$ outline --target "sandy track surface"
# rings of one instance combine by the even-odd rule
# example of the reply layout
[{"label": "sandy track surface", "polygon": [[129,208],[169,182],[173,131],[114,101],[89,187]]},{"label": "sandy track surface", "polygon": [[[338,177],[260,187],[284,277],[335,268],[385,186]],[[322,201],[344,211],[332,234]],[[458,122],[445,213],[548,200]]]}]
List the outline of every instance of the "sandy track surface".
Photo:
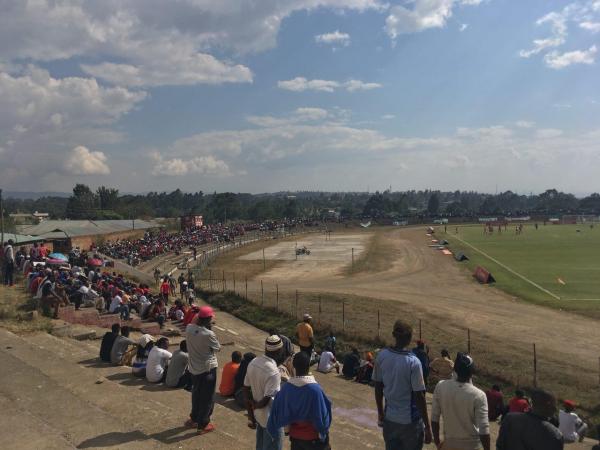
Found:
[{"label": "sandy track surface", "polygon": [[266,274],[260,278],[277,280],[281,289],[299,289],[309,291],[356,295],[385,300],[396,301],[411,305],[411,309],[437,319],[440,327],[470,329],[480,336],[484,336],[489,344],[506,350],[506,355],[530,352],[535,341],[546,359],[551,359],[557,363],[579,368],[597,380],[600,336],[600,327],[598,321],[578,315],[526,303],[508,295],[495,288],[475,283],[470,276],[454,259],[428,247],[430,239],[422,228],[395,229],[385,233],[386,244],[393,248],[393,256],[388,270],[382,272],[357,274],[351,277],[343,276],[339,265],[332,269],[326,261],[312,263],[311,270],[303,270],[301,276],[294,275],[294,265],[286,265]]}]

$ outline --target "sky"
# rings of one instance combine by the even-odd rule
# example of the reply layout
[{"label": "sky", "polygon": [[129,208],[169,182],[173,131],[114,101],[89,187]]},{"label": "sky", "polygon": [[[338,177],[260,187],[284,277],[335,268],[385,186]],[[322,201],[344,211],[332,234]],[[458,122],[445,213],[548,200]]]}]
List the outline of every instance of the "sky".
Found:
[{"label": "sky", "polygon": [[290,190],[360,191],[421,189],[538,192],[553,188],[580,194],[600,191],[600,0],[259,0],[0,0],[0,188],[13,191],[70,191],[75,183],[116,187],[125,193],[171,190],[257,193]]}]

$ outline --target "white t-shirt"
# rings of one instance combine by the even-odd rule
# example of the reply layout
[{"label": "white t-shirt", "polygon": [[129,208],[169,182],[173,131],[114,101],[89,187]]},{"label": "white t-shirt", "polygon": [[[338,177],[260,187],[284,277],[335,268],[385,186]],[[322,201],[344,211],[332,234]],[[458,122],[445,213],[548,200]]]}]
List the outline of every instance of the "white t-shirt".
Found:
[{"label": "white t-shirt", "polygon": [[[252,360],[248,366],[244,382],[245,386],[250,387],[254,401],[260,401],[265,397],[274,397],[280,389],[281,380],[281,376],[276,363],[273,359],[265,355],[261,355]],[[266,407],[254,410],[254,415],[256,420],[261,427],[266,428],[272,404],[272,399]]]},{"label": "white t-shirt", "polygon": [[335,358],[332,352],[328,351],[323,351],[321,354],[317,370],[320,372],[327,373],[332,370],[334,366]]},{"label": "white t-shirt", "polygon": [[146,377],[149,382],[155,383],[160,381],[163,375],[164,371],[172,356],[172,353],[164,349],[154,346],[149,353],[148,356],[146,368]]},{"label": "white t-shirt", "polygon": [[581,420],[578,415],[572,412],[569,413],[563,410],[559,410],[559,429],[563,435],[566,441],[573,442],[578,440],[579,438],[577,431],[578,426],[581,424]]},{"label": "white t-shirt", "polygon": [[116,295],[112,300],[110,305],[109,310],[110,313],[114,313],[116,309],[120,306],[122,300],[120,296]]}]

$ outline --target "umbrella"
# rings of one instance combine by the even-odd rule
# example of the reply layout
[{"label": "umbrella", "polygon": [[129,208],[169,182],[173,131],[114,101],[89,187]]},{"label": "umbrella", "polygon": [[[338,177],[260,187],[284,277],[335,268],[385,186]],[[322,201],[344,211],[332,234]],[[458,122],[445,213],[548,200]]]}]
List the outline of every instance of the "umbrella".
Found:
[{"label": "umbrella", "polygon": [[68,261],[69,258],[65,255],[62,253],[58,253],[52,253],[48,255],[48,258],[53,259],[61,260],[64,261]]},{"label": "umbrella", "polygon": [[64,260],[58,259],[47,259],[46,262],[47,265],[57,265],[59,266],[64,264],[65,262]]},{"label": "umbrella", "polygon": [[87,261],[87,265],[92,266],[99,267],[103,265],[103,261],[101,259],[95,258],[89,258]]}]

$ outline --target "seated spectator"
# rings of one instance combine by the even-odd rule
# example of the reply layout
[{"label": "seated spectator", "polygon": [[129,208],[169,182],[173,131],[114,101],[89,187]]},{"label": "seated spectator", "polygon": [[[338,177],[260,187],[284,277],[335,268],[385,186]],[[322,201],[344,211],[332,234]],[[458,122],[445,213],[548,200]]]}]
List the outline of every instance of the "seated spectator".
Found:
[{"label": "seated spectator", "polygon": [[174,321],[180,321],[184,318],[186,310],[183,304],[180,300],[176,300],[174,305],[170,308],[168,314],[168,318]]},{"label": "seated spectator", "polygon": [[532,403],[531,409],[525,413],[508,413],[502,420],[496,445],[496,450],[562,450],[564,446],[562,433],[548,420],[556,414],[556,400],[552,394],[539,388],[531,391]]},{"label": "seated spectator", "polygon": [[149,353],[154,345],[154,339],[150,334],[145,334],[140,337],[137,345],[136,354],[133,359],[132,364],[132,372],[135,377],[145,378],[146,374],[147,361]]},{"label": "seated spectator", "polygon": [[169,364],[166,376],[165,383],[168,387],[177,388],[183,388],[189,391],[192,389],[192,378],[188,368],[189,358],[186,339],[180,342],[180,348],[173,353],[171,360]]},{"label": "seated spectator", "polygon": [[236,403],[241,407],[246,407],[246,403],[244,395],[243,387],[248,365],[256,356],[254,353],[248,352],[243,355],[243,357],[239,367],[234,379],[234,395]]},{"label": "seated spectator", "polygon": [[309,373],[310,367],[310,361],[308,355],[304,352],[299,352],[294,356],[293,363],[296,375],[283,385],[273,401],[267,424],[268,433],[272,436],[276,436],[279,429],[289,426],[289,436],[292,449],[305,449],[326,450],[330,449],[329,442],[329,430],[332,419],[331,403],[324,393],[321,387]]},{"label": "seated spectator", "polygon": [[511,398],[509,402],[508,408],[508,412],[512,413],[513,412],[527,412],[530,408],[530,404],[522,390],[515,390],[515,397]]},{"label": "seated spectator", "polygon": [[352,352],[345,355],[343,362],[342,374],[347,378],[354,379],[356,376],[360,367],[360,354],[357,348],[352,348]]},{"label": "seated spectator", "polygon": [[454,367],[454,362],[450,358],[449,352],[445,349],[442,349],[440,357],[436,358],[431,362],[429,367],[432,374],[436,376],[438,380],[446,380],[452,378],[452,375]]},{"label": "seated spectator", "polygon": [[340,366],[332,352],[326,349],[322,351],[320,356],[318,365],[316,370],[322,373],[330,373],[334,368],[339,375],[340,372]]},{"label": "seated spectator", "polygon": [[584,423],[574,411],[576,406],[575,402],[568,400],[563,401],[564,409],[559,410],[559,429],[563,435],[565,443],[583,442],[588,426],[586,423]]},{"label": "seated spectator", "polygon": [[361,365],[358,371],[356,376],[355,381],[364,384],[368,384],[371,382],[374,366],[374,358],[372,352],[366,352],[366,360]]},{"label": "seated spectator", "polygon": [[119,290],[117,290],[116,293],[112,299],[110,304],[109,311],[111,313],[119,313],[122,320],[130,320],[130,315],[129,306],[125,304],[121,296],[122,292]]},{"label": "seated spectator", "polygon": [[152,307],[147,319],[155,321],[159,324],[160,328],[163,328],[167,315],[165,304],[162,300],[157,300]]},{"label": "seated spectator", "polygon": [[494,421],[505,414],[505,408],[503,395],[499,386],[494,384],[491,389],[486,391],[486,395],[488,403],[488,417],[490,421]]},{"label": "seated spectator", "polygon": [[123,365],[123,359],[128,350],[130,346],[136,345],[136,343],[129,338],[130,331],[128,326],[122,326],[120,332],[121,330],[121,335],[117,336],[113,344],[111,351],[111,356],[110,360],[112,364],[117,365]]},{"label": "seated spectator", "polygon": [[58,285],[55,281],[54,275],[49,275],[41,285],[41,294],[40,303],[46,315],[49,315],[49,308],[53,308],[52,318],[57,319],[58,317],[58,311],[60,306],[68,303],[68,301],[61,297],[57,291]]},{"label": "seated spectator", "polygon": [[222,372],[221,381],[219,388],[219,392],[221,396],[226,397],[233,396],[235,392],[235,378],[238,372],[240,365],[242,361],[242,354],[238,351],[234,351],[231,356],[231,361],[226,364],[223,368]]},{"label": "seated spectator", "polygon": [[111,331],[105,333],[103,337],[101,342],[100,353],[100,359],[104,362],[111,363],[111,352],[114,343],[120,331],[120,324],[116,323],[111,326]]},{"label": "seated spectator", "polygon": [[146,379],[152,383],[159,383],[165,380],[167,373],[167,368],[172,357],[172,353],[168,351],[169,341],[166,337],[161,337],[150,351],[148,355],[146,370]]}]

